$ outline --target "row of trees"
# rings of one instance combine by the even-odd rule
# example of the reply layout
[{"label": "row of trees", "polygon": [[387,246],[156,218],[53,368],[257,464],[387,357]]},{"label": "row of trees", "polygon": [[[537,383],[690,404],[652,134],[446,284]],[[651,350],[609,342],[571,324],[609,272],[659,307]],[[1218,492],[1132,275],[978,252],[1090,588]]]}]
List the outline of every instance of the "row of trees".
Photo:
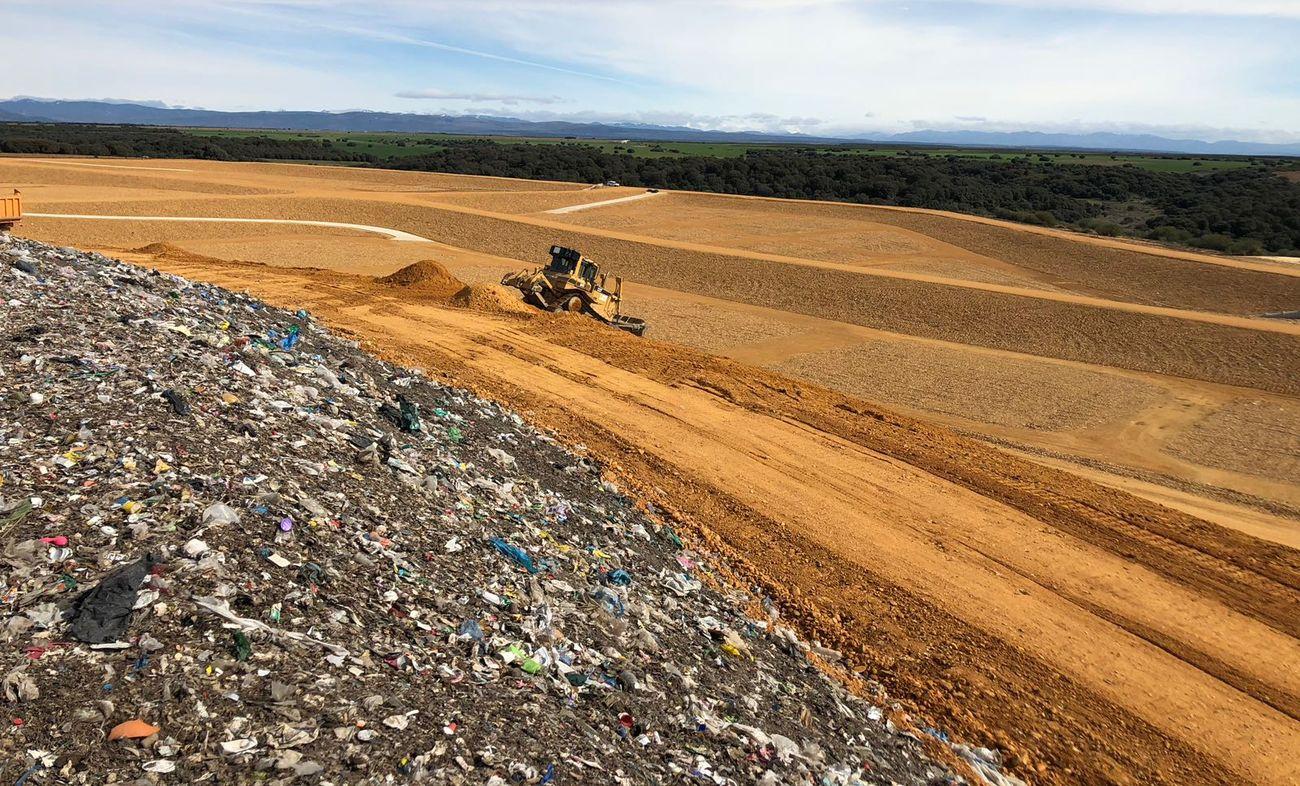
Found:
[{"label": "row of trees", "polygon": [[231,161],[279,160],[335,161],[369,163],[378,162],[373,156],[343,149],[328,140],[275,138],[264,136],[208,136],[175,129],[144,126],[106,126],[71,124],[46,124],[0,123],[0,153],[138,157],[185,158]]},{"label": "row of trees", "polygon": [[871,156],[787,147],[753,150],[740,157],[685,156],[639,157],[624,153],[609,153],[580,142],[553,144],[498,143],[488,140],[439,139],[437,149],[382,160],[327,139],[208,135],[177,129],[136,126],[0,123],[0,153],[194,158],[220,160],[291,160],[348,162],[405,169],[593,183],[615,180],[626,185],[802,199],[813,199],[942,209],[1047,225],[1062,225],[1109,235],[1133,235],[1241,254],[1300,254],[1300,183],[1288,181],[1265,165],[1204,173],[1154,172],[1134,167],[1062,164],[1025,157],[994,161],[952,155]]}]

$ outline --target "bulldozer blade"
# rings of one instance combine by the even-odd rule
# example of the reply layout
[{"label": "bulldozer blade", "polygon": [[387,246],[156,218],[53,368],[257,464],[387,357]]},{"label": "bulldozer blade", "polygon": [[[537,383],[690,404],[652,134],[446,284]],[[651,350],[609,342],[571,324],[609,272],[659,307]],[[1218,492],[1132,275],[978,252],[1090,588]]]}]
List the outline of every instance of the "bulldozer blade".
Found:
[{"label": "bulldozer blade", "polygon": [[609,324],[619,329],[633,334],[639,337],[643,336],[648,326],[644,320],[635,317],[619,316]]}]

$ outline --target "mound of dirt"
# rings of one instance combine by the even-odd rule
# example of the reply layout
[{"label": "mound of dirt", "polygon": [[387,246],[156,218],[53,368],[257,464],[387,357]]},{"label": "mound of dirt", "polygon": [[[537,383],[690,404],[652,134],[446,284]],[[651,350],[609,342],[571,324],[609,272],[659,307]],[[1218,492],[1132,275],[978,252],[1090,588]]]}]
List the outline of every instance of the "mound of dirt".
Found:
[{"label": "mound of dirt", "polygon": [[465,283],[456,278],[440,263],[434,260],[421,260],[408,265],[389,275],[375,279],[377,283],[388,286],[406,288],[421,295],[441,299],[449,299],[466,288]]},{"label": "mound of dirt", "polygon": [[132,249],[134,253],[148,254],[158,256],[182,254],[188,253],[183,249],[171,243],[159,242],[154,242],[138,248]]},{"label": "mound of dirt", "polygon": [[162,258],[178,262],[199,263],[212,263],[223,264],[227,261],[192,252],[175,244],[163,242],[154,242],[132,250],[133,253],[150,255],[156,258]]},{"label": "mound of dirt", "polygon": [[517,290],[497,284],[485,283],[487,284],[472,284],[465,287],[451,298],[451,304],[476,310],[496,313],[532,316],[539,312],[522,301],[520,294]]}]

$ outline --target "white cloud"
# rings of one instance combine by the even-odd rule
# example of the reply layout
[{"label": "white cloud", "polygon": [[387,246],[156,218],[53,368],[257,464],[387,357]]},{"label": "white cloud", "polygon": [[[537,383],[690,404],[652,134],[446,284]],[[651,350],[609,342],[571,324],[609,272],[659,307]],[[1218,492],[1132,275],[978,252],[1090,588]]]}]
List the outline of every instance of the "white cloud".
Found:
[{"label": "white cloud", "polygon": [[740,14],[729,4],[701,4],[685,15],[660,3],[626,2],[569,9],[548,5],[543,14],[534,3],[498,11],[491,24],[512,48],[533,53],[557,48],[580,68],[607,67],[638,80],[657,80],[698,99],[690,105],[720,114],[742,114],[756,109],[773,114],[823,117],[829,124],[847,124],[862,116],[862,104],[869,104],[880,127],[900,127],[908,118],[964,115],[1031,123],[1057,120],[1194,123],[1214,118],[1264,117],[1277,126],[1300,128],[1300,96],[1268,96],[1256,87],[1260,74],[1296,63],[1286,40],[1222,29],[1217,25],[1171,27],[1155,37],[1150,29],[1115,19],[1051,27],[912,19],[875,12],[875,3],[767,4]]},{"label": "white cloud", "polygon": [[14,100],[30,99],[36,101],[77,101],[94,102],[108,104],[129,104],[163,109],[174,108],[183,108],[178,106],[173,106],[162,101],[147,99],[131,99],[96,97],[76,97],[70,96],[57,99],[53,99],[32,95],[21,94],[10,97]]},{"label": "white cloud", "polygon": [[971,0],[979,4],[1014,6],[1040,10],[1073,10],[1127,14],[1188,16],[1244,17],[1263,16],[1300,19],[1300,1],[1296,0]]},{"label": "white cloud", "polygon": [[[1061,9],[1112,12],[1130,14],[1300,17],[1300,3],[1296,0],[910,0],[904,3],[893,0],[655,0],[654,4],[662,7],[695,8],[708,7],[749,11],[792,10],[831,6],[897,6],[964,3],[979,5],[1012,6],[1044,10]],[[470,5],[486,13],[510,12],[524,9],[546,12],[577,9],[588,10],[610,5],[609,0],[380,0],[369,5],[409,13],[460,11]],[[317,10],[345,8],[356,5],[354,0],[189,0],[173,0],[182,5],[204,5],[244,6],[258,8],[309,8]],[[622,0],[622,5],[635,4],[646,0]]]},{"label": "white cloud", "polygon": [[399,91],[394,95],[399,98],[448,101],[481,101],[498,102],[508,106],[516,105],[522,103],[547,104],[555,104],[562,103],[566,100],[558,96],[547,96],[512,94],[503,94],[468,92],[457,92],[432,88],[428,89]]},{"label": "white cloud", "polygon": [[[753,113],[738,115],[714,114],[666,110],[653,110],[622,112],[587,110],[560,112],[552,110],[524,110],[512,113],[513,117],[536,121],[558,121],[611,124],[634,124],[683,127],[702,130],[767,132],[772,133],[802,133],[815,136],[823,136],[821,127],[826,121],[813,117],[786,117],[764,113]],[[486,108],[467,108],[466,114],[492,114],[492,109]]]},{"label": "white cloud", "polygon": [[[405,26],[395,26],[390,23],[387,29],[371,20],[364,23],[339,23],[324,15],[317,14],[309,18],[295,17],[294,24],[326,32],[345,34],[376,41],[435,50],[536,69],[600,80],[620,81],[608,75],[562,67],[551,63],[507,55],[478,48],[465,47],[424,37],[414,36],[397,30],[406,30]],[[348,9],[356,4],[351,2],[339,4],[332,0],[241,0],[236,0],[230,8],[246,14],[272,20],[289,21],[265,10],[266,6],[329,6],[340,5]],[[420,5],[415,9],[423,12],[436,11],[436,1]],[[374,3],[372,8],[377,18],[383,20],[389,17],[382,13],[382,3]],[[401,0],[388,0],[396,12],[407,4]],[[203,6],[209,0],[189,0]],[[449,6],[463,6],[463,3],[450,3]],[[240,4],[254,7],[239,9]]]},{"label": "white cloud", "polygon": [[38,13],[23,14],[7,7],[0,15],[0,48],[10,66],[8,85],[28,94],[67,99],[91,95],[127,95],[177,105],[235,109],[270,109],[331,106],[335,96],[363,91],[362,79],[347,74],[322,70],[238,45],[219,49],[194,45],[180,37],[151,35],[147,30],[118,29],[106,31],[94,24],[60,18],[52,21]]},{"label": "white cloud", "polygon": [[[909,7],[967,5],[1002,6],[1038,11],[1078,11],[1130,15],[1300,18],[1300,0],[908,0],[904,3],[897,0],[620,0],[616,4],[605,0],[380,0],[368,3],[383,15],[400,14],[408,18],[425,18],[440,13],[460,13],[470,9],[486,14],[527,12],[534,13],[570,12],[597,13],[613,5],[650,5],[682,20],[692,10],[721,10],[734,13],[795,12],[826,7],[902,9]],[[356,5],[354,0],[175,0],[182,5],[302,9],[346,9]]]},{"label": "white cloud", "polygon": [[[12,57],[14,90],[53,96],[131,95],[214,108],[367,108],[409,111],[413,100],[490,104],[524,116],[625,119],[730,129],[799,130],[818,134],[907,129],[916,117],[933,126],[1002,128],[1097,127],[1231,128],[1257,137],[1300,131],[1300,0],[907,0],[374,0],[171,0],[166,6],[141,0],[119,2],[0,0],[0,46]],[[407,90],[416,80],[455,88]],[[95,23],[93,14],[112,16],[118,24]],[[564,95],[565,116],[549,113]]]}]

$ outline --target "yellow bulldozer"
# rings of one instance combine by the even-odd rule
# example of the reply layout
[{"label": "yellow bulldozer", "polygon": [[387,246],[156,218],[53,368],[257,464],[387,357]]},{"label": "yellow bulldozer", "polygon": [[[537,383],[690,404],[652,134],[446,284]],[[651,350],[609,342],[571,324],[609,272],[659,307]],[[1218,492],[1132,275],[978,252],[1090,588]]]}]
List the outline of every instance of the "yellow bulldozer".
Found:
[{"label": "yellow bulldozer", "polygon": [[524,295],[525,302],[542,309],[555,312],[584,313],[600,321],[638,336],[643,335],[647,327],[645,320],[621,314],[622,277],[614,277],[611,290],[608,274],[601,273],[597,264],[576,250],[556,245],[550,248],[551,263],[545,267],[508,274],[502,278],[501,285],[518,288]]}]

